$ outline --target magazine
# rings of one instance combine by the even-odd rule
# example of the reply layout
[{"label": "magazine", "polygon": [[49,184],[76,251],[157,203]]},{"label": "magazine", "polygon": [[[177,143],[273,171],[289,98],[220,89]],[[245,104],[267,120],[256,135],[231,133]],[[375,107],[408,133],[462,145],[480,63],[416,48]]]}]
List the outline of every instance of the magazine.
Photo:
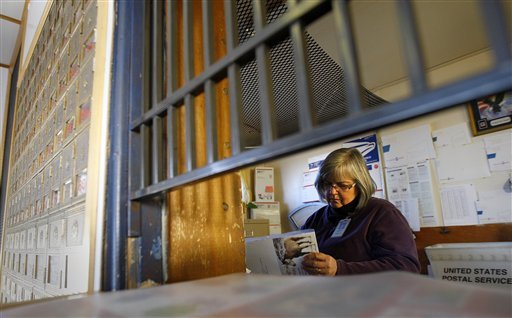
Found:
[{"label": "magazine", "polygon": [[318,247],[314,230],[301,230],[286,233],[270,235],[270,236],[246,238],[245,242],[246,248],[246,266],[249,271],[255,273],[282,275],[308,275],[308,273],[302,269],[302,262],[303,256],[311,252],[318,252]]}]

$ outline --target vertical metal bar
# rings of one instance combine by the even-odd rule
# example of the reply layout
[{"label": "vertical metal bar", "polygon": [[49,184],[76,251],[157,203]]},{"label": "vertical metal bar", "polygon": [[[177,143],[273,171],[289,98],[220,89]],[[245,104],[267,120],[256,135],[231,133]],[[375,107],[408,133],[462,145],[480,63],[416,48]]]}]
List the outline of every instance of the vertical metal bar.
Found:
[{"label": "vertical metal bar", "polygon": [[[294,61],[297,84],[297,98],[299,110],[299,123],[300,131],[303,132],[311,130],[316,123],[316,113],[314,107],[313,100],[311,92],[312,88],[311,80],[309,72],[309,65],[304,34],[304,27],[301,22],[297,22],[291,25],[290,30],[294,53]],[[297,5],[297,0],[289,0],[288,4],[291,10]]]},{"label": "vertical metal bar", "polygon": [[[177,73],[178,39],[177,6],[177,2],[174,0],[169,0],[166,25],[167,29],[167,91],[166,96],[169,97],[175,90],[177,86]],[[176,149],[177,145],[177,138],[176,111],[174,105],[170,105],[167,109],[167,177],[172,178],[177,175],[177,153]]]},{"label": "vertical metal bar", "polygon": [[344,78],[346,84],[347,98],[349,114],[359,113],[363,107],[362,102],[362,95],[359,76],[358,63],[354,42],[351,21],[346,1],[333,0],[332,3],[335,28],[338,40],[338,49],[341,56]]},{"label": "vertical metal bar", "polygon": [[166,96],[169,97],[175,90],[177,85],[176,70],[178,50],[178,46],[177,42],[178,36],[177,31],[178,27],[177,22],[177,2],[174,0],[168,0],[168,8],[166,25],[167,45],[167,50],[166,54],[167,62],[167,91]]},{"label": "vertical metal bar", "polygon": [[[205,104],[206,130],[207,163],[214,163],[218,158],[217,126],[216,123],[217,117],[215,99],[215,85],[213,80],[210,79],[205,82],[204,90]],[[211,1],[207,0],[202,0],[203,38],[204,69],[207,69],[213,62],[213,30]]]},{"label": "vertical metal bar", "polygon": [[158,117],[153,118],[152,125],[152,140],[151,138],[152,146],[152,182],[153,184],[157,183],[162,180],[163,176],[163,147],[162,118]]},{"label": "vertical metal bar", "polygon": [[[162,85],[162,35],[162,10],[161,1],[155,0],[152,1],[151,42],[151,108],[154,108],[161,99]],[[161,118],[155,117],[152,121],[151,155],[152,181],[153,184],[158,183],[162,178],[163,164],[162,160],[163,156],[163,150],[162,125]]]},{"label": "vertical metal bar", "polygon": [[[265,42],[256,48],[256,57],[259,79],[259,92],[260,100],[261,122],[261,126],[262,144],[270,144],[276,137],[277,133],[277,129],[275,111],[275,107],[272,89],[272,80],[269,50]],[[266,23],[266,0],[253,0],[254,21],[256,34],[261,31]]]},{"label": "vertical metal bar", "polygon": [[[229,94],[230,102],[230,118],[231,140],[231,148],[232,156],[240,154],[245,143],[244,133],[242,123],[241,81],[240,74],[240,66],[235,63],[228,67]],[[226,31],[227,47],[228,55],[238,44],[238,25],[236,13],[236,1],[225,0],[224,5],[226,24]]]},{"label": "vertical metal bar", "polygon": [[143,74],[142,78],[143,88],[143,104],[142,111],[143,113],[148,110],[151,106],[151,50],[151,2],[147,1],[149,2],[144,2],[144,34],[143,39],[144,43],[143,50],[144,51],[143,56],[142,62],[143,66]]},{"label": "vertical metal bar", "polygon": [[185,82],[187,82],[194,77],[194,61],[193,38],[193,5],[192,1],[183,1],[183,22],[184,54],[184,64]]},{"label": "vertical metal bar", "polygon": [[486,28],[487,34],[496,59],[496,64],[499,64],[510,61],[511,56],[510,37],[510,31],[507,26],[504,14],[503,5],[499,0],[485,0],[487,1],[480,0],[480,6],[482,10],[484,24]]},{"label": "vertical metal bar", "polygon": [[[139,78],[139,70],[133,67],[131,62],[141,55],[141,40],[133,29],[140,21],[140,2],[128,1],[118,6],[117,13],[118,22],[115,29],[114,51],[112,69],[112,77],[113,85],[111,99],[111,106],[109,131],[110,135],[110,155],[108,161],[107,187],[110,191],[106,199],[105,236],[105,248],[103,269],[102,290],[107,291],[124,289],[127,282],[126,275],[126,265],[125,256],[128,235],[133,235],[135,231],[129,230],[129,225],[137,229],[139,224],[134,217],[138,214],[128,207],[128,186],[132,170],[128,169],[128,163],[130,159],[134,159],[130,154],[129,149],[134,145],[129,143],[130,134],[129,130],[130,108],[140,108],[141,100],[136,101],[136,105],[130,102],[133,78]],[[132,90],[140,90],[139,86]]]},{"label": "vertical metal bar", "polygon": [[[183,8],[184,52],[185,70],[184,68],[185,77],[185,84],[194,77],[194,61],[193,56],[194,52],[193,47],[193,11],[192,2],[188,1],[183,1]],[[194,169],[196,165],[195,158],[195,114],[193,97],[190,93],[185,96],[185,139],[186,171],[190,171]]]},{"label": "vertical metal bar", "polygon": [[176,111],[175,107],[172,105],[167,108],[167,153],[168,157],[167,168],[167,178],[174,178],[177,174],[177,149],[176,151],[177,145],[177,136],[176,132],[177,130]]},{"label": "vertical metal bar", "polygon": [[[144,31],[142,40],[143,42],[143,57],[142,61],[143,66],[142,83],[142,112],[146,111],[151,107],[151,53],[150,49],[151,43],[151,2],[144,2],[143,10],[144,22]],[[150,165],[151,163],[150,154],[151,156],[150,147],[150,130],[146,123],[140,126],[140,147],[139,151],[140,157],[140,188],[143,188],[149,185],[151,181],[151,169]]]},{"label": "vertical metal bar", "polygon": [[140,187],[143,188],[149,185],[151,181],[150,179],[151,173],[150,144],[150,132],[149,128],[145,123],[140,127],[141,145],[140,154],[141,158],[140,167],[140,180],[141,182]]},{"label": "vertical metal bar", "polygon": [[152,3],[151,40],[151,108],[155,107],[157,103],[161,100],[162,84],[162,31],[162,10],[161,1],[157,0],[153,0]]},{"label": "vertical metal bar", "polygon": [[427,88],[426,80],[424,70],[424,61],[422,52],[420,46],[417,29],[411,2],[408,0],[398,0],[398,14],[402,38],[404,45],[405,54],[407,63],[407,67],[413,94],[416,95],[424,92]]},{"label": "vertical metal bar", "polygon": [[192,171],[196,167],[195,144],[195,122],[194,124],[195,116],[194,97],[190,94],[185,95],[185,145],[186,167],[186,172]]}]

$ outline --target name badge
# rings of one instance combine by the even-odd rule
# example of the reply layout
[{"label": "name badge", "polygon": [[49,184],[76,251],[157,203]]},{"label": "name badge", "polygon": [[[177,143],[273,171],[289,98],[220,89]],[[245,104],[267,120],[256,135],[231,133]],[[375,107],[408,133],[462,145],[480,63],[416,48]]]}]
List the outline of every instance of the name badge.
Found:
[{"label": "name badge", "polygon": [[350,220],[351,219],[348,218],[340,220],[333,233],[331,237],[332,238],[337,238],[342,237],[344,233],[350,222]]}]

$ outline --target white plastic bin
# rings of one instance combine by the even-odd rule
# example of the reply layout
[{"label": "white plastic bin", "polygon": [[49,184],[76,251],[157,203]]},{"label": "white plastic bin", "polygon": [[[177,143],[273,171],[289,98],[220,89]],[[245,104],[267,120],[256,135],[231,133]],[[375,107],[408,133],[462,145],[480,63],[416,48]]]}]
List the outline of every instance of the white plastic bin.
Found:
[{"label": "white plastic bin", "polygon": [[425,251],[430,262],[433,276],[437,279],[489,286],[497,286],[512,289],[512,242],[492,242],[488,243],[456,243],[438,244],[426,247]]}]

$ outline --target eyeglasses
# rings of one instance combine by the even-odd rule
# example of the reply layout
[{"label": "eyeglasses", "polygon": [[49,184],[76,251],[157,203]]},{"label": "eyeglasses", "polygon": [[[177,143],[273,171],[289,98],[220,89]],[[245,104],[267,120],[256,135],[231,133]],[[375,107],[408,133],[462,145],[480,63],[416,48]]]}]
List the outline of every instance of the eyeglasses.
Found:
[{"label": "eyeglasses", "polygon": [[338,192],[346,192],[353,188],[356,184],[357,183],[354,183],[350,185],[342,183],[332,183],[334,184],[329,184],[325,185],[325,191],[330,191],[332,187],[333,188]]}]

